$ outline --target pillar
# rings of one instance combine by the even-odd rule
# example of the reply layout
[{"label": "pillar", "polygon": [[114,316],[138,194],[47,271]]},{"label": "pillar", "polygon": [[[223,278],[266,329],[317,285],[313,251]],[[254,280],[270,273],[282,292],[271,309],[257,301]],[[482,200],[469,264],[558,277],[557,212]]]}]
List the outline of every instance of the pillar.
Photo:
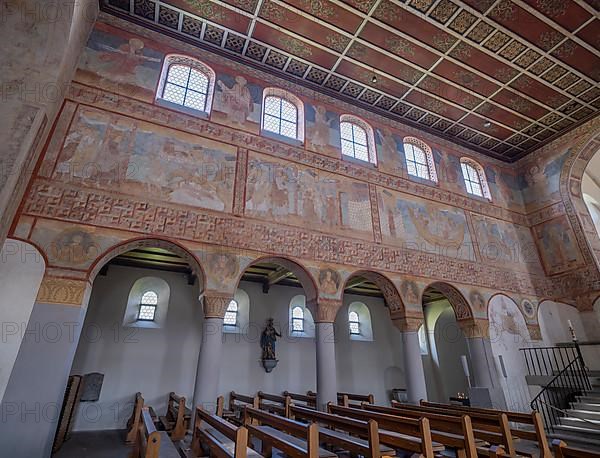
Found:
[{"label": "pillar", "polygon": [[423,322],[422,316],[414,318],[410,318],[406,317],[393,319],[393,323],[401,331],[402,347],[407,397],[409,403],[418,404],[421,399],[427,400],[427,393],[425,377],[418,335],[418,330]]},{"label": "pillar", "polygon": [[45,458],[50,456],[65,390],[85,317],[91,286],[87,281],[54,277],[46,275],[43,279],[23,336],[0,408],[3,416],[0,432],[0,440],[2,455],[18,458],[35,457]]},{"label": "pillar", "polygon": [[228,305],[233,297],[226,295],[204,295],[203,299],[204,311],[204,319],[202,327],[202,343],[199,356],[194,392],[193,406],[199,405],[211,412],[215,410],[218,393],[218,387],[220,372],[220,367],[222,363],[223,339],[223,319]]},{"label": "pillar", "polygon": [[473,405],[484,407],[491,407],[504,409],[506,404],[502,388],[500,382],[500,375],[492,353],[491,344],[489,336],[489,324],[488,320],[482,319],[471,319],[458,322],[465,335],[471,366],[471,384],[473,389],[470,392],[470,397],[474,398],[478,392],[477,389],[485,389],[489,394],[489,399],[492,405],[487,405],[485,400],[480,403],[479,400],[484,398],[472,399]]},{"label": "pillar", "polygon": [[342,301],[319,299],[316,302],[308,305],[309,309],[315,318],[316,334],[317,403],[317,407],[321,410],[326,410],[328,402],[337,403],[337,378],[335,354],[335,327],[334,322],[338,311],[341,307]]}]

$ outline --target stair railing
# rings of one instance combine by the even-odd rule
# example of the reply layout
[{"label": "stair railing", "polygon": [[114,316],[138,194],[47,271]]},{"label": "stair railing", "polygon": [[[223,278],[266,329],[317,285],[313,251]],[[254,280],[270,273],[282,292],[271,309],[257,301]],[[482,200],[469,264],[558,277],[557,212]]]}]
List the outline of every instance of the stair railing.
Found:
[{"label": "stair railing", "polygon": [[531,408],[541,413],[544,419],[546,429],[552,432],[571,402],[575,401],[576,396],[580,396],[592,389],[584,361],[576,344],[574,350],[575,350],[573,359],[563,368],[546,384],[542,386],[542,390],[535,396],[531,402]]}]

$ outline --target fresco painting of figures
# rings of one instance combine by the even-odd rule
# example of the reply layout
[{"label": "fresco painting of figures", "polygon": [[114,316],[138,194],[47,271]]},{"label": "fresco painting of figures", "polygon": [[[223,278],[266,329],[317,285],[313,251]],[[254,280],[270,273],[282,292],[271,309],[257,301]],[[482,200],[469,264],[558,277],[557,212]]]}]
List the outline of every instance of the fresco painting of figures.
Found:
[{"label": "fresco painting of figures", "polygon": [[539,158],[535,158],[523,164],[523,171],[521,187],[524,203],[528,212],[538,209],[542,207],[561,200],[559,186],[560,175],[567,152],[548,162],[543,161]]},{"label": "fresco painting of figures", "polygon": [[262,98],[262,88],[255,84],[250,83],[242,76],[237,76],[233,77],[229,75],[218,73],[216,79],[215,93],[211,116],[211,120],[235,128],[258,134],[260,130],[260,122]]},{"label": "fresco painting of figures", "polygon": [[378,156],[378,168],[383,172],[398,176],[406,177],[405,157],[403,151],[403,142],[402,138],[392,133],[390,129],[375,129],[375,139]]},{"label": "fresco painting of figures", "polygon": [[325,106],[321,105],[314,106],[305,102],[305,111],[306,145],[307,149],[333,157],[340,157],[341,149],[339,123],[339,114],[327,110]]},{"label": "fresco painting of figures", "polygon": [[383,238],[385,243],[397,245],[410,249],[430,252],[454,258],[474,260],[473,247],[464,212],[459,209],[414,197],[409,197],[400,193],[386,189],[379,188],[378,192],[380,219]]},{"label": "fresco painting of figures", "polygon": [[492,197],[492,201],[497,202],[512,210],[520,211],[524,211],[523,197],[520,190],[518,177],[504,170],[500,170],[492,167],[485,167],[486,176]]},{"label": "fresco painting of figures", "polygon": [[559,273],[581,266],[584,262],[574,233],[566,216],[563,215],[552,220],[547,221],[533,228],[543,264],[547,274],[551,275]]},{"label": "fresco painting of figures", "polygon": [[291,225],[311,228],[317,230],[342,233],[351,236],[372,239],[372,221],[368,185],[311,168],[275,159],[253,152],[249,159],[245,214],[251,216]]},{"label": "fresco painting of figures", "polygon": [[99,86],[114,92],[147,101],[153,101],[155,89],[160,75],[164,54],[137,36],[130,35],[121,30],[99,23],[92,31],[85,49],[81,56],[77,72],[76,79],[83,83]]},{"label": "fresco painting of figures", "polygon": [[164,127],[91,108],[80,108],[65,139],[54,175],[57,179],[75,182],[87,186],[109,189],[133,195],[220,211],[231,212],[233,183],[235,175],[236,148]]},{"label": "fresco painting of figures", "polygon": [[512,268],[520,268],[526,271],[536,271],[540,274],[542,268],[534,241],[529,228],[515,225],[503,221],[477,214],[471,213],[473,225],[480,255],[483,262],[500,265]]}]

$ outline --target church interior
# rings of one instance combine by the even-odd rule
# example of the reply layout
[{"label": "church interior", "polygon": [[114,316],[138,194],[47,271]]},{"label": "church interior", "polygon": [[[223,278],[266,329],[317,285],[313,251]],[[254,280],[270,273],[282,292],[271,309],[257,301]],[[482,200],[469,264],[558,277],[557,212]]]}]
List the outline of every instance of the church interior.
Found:
[{"label": "church interior", "polygon": [[600,2],[594,0],[5,0],[1,4],[0,205],[0,457],[15,458],[237,458],[456,457],[600,458],[600,53]]}]

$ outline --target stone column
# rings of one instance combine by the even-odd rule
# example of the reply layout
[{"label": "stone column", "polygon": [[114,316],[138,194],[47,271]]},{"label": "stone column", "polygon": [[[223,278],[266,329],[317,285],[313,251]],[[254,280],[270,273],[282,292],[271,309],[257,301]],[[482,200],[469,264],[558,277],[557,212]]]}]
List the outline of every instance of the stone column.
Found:
[{"label": "stone column", "polygon": [[418,335],[418,330],[423,322],[423,316],[411,318],[407,317],[393,319],[393,323],[401,332],[405,377],[408,402],[418,404],[421,399],[427,400],[427,393],[425,377]]},{"label": "stone column", "polygon": [[316,331],[317,387],[317,407],[321,410],[325,410],[328,402],[337,402],[337,378],[335,354],[335,327],[334,323],[338,310],[341,308],[342,302],[337,300],[331,300],[319,299],[314,303],[308,305],[315,319]]},{"label": "stone column", "polygon": [[498,408],[505,408],[505,402],[502,388],[500,382],[500,375],[494,360],[489,335],[489,324],[488,320],[482,319],[471,319],[458,322],[465,335],[472,369],[471,378],[471,384],[473,388],[484,388],[488,390],[493,407]]},{"label": "stone column", "polygon": [[199,353],[193,403],[194,407],[199,405],[210,411],[214,411],[218,394],[218,387],[220,371],[220,367],[222,363],[223,331],[223,319],[228,305],[233,297],[229,295],[204,295],[203,299],[204,313],[204,320],[202,328],[202,345]]},{"label": "stone column", "polygon": [[52,277],[46,274],[41,283],[27,326],[23,331],[23,338],[2,401],[0,409],[3,413],[2,425],[0,429],[0,442],[3,456],[19,457],[50,457],[65,390],[81,332],[92,286],[85,280]]}]

